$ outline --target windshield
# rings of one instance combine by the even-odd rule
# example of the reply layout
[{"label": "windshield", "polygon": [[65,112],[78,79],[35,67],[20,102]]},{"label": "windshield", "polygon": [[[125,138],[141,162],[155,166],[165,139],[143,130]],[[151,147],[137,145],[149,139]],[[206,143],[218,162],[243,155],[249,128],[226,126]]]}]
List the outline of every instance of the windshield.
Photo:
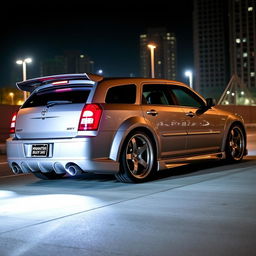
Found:
[{"label": "windshield", "polygon": [[78,87],[74,87],[70,88],[64,87],[66,88],[50,89],[45,89],[31,95],[21,108],[25,108],[41,106],[45,106],[51,102],[61,102],[61,104],[80,103],[86,103],[87,100],[90,92],[91,91],[87,89],[89,88]]}]

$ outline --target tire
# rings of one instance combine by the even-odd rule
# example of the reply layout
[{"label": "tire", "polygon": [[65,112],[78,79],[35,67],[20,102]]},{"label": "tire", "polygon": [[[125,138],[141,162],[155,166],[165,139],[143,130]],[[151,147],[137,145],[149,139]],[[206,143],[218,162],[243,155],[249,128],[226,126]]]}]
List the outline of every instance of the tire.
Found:
[{"label": "tire", "polygon": [[61,179],[65,174],[66,173],[62,174],[58,174],[54,172],[44,173],[40,172],[36,172],[32,174],[35,174],[33,175],[40,179],[44,180],[48,180]]},{"label": "tire", "polygon": [[245,153],[246,142],[245,138],[245,134],[241,127],[239,125],[235,125],[230,128],[227,138],[225,151],[226,155],[226,160],[229,162],[238,162],[242,160]]},{"label": "tire", "polygon": [[152,178],[155,172],[156,168],[156,164],[155,149],[151,139],[146,133],[140,131],[136,131],[127,137],[125,141],[121,152],[120,163],[120,169],[116,176],[117,180],[126,183],[138,183],[147,181]]}]

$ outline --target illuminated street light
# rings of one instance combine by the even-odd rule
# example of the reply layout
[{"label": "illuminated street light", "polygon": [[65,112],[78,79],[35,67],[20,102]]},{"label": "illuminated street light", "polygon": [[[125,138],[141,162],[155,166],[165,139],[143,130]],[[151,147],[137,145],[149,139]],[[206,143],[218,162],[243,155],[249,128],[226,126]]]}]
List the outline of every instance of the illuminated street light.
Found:
[{"label": "illuminated street light", "polygon": [[149,44],[147,45],[150,50],[151,58],[151,77],[154,78],[155,78],[155,74],[154,59],[154,50],[156,47],[157,46],[153,44]]},{"label": "illuminated street light", "polygon": [[185,72],[185,76],[189,78],[189,84],[192,89],[193,87],[193,75],[192,71],[188,70]]},{"label": "illuminated street light", "polygon": [[102,75],[103,74],[103,70],[101,69],[100,68],[97,72],[97,74]]},{"label": "illuminated street light", "polygon": [[11,105],[14,105],[14,93],[12,92],[10,92],[9,95],[11,98]]},{"label": "illuminated street light", "polygon": [[[17,59],[16,64],[21,65],[22,65],[23,69],[23,80],[24,82],[27,78],[26,77],[26,65],[27,63],[31,63],[32,61],[32,59],[31,58],[27,58],[23,60],[18,60]],[[23,93],[24,97],[24,102],[25,102],[27,98],[27,94],[25,90]]]}]

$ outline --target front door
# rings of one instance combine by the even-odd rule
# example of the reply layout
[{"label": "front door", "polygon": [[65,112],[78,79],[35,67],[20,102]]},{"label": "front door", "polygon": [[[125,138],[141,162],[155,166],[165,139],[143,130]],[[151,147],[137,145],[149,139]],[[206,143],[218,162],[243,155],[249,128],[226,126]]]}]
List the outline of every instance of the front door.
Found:
[{"label": "front door", "polygon": [[174,87],[172,91],[178,101],[180,106],[182,106],[186,117],[187,132],[188,136],[186,149],[188,154],[214,153],[220,151],[225,120],[225,116],[220,116],[214,108],[209,109],[205,108],[205,102],[201,98],[188,88],[184,87]]}]

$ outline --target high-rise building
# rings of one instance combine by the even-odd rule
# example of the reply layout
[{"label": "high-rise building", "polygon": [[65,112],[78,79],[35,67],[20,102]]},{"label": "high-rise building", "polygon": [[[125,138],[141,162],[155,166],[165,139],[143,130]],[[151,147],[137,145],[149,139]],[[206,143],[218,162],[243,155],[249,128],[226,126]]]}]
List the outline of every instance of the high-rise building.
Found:
[{"label": "high-rise building", "polygon": [[54,58],[48,59],[42,62],[41,64],[41,68],[40,75],[43,76],[58,74],[73,73],[93,73],[94,63],[94,62],[89,59],[89,57],[76,51],[68,51],[62,56],[55,56]]},{"label": "high-rise building", "polygon": [[230,53],[231,73],[237,75],[243,82],[252,93],[255,93],[256,87],[256,0],[230,0],[229,3],[230,23],[229,21],[230,41]]},{"label": "high-rise building", "polygon": [[165,28],[149,28],[146,34],[140,34],[140,72],[142,77],[151,77],[151,64],[150,51],[148,47],[149,43],[156,45],[156,47],[154,50],[154,56],[155,78],[161,78],[175,80],[177,72],[177,59],[176,42],[176,38],[173,33],[167,32]]},{"label": "high-rise building", "polygon": [[229,59],[227,50],[228,44],[228,37],[227,33],[228,27],[228,16],[226,10],[226,0],[194,0],[193,28],[194,44],[194,77],[195,81],[194,85],[194,89],[198,91],[204,96],[209,97],[219,98],[224,90],[230,78],[229,67]]},{"label": "high-rise building", "polygon": [[233,75],[237,75],[250,91],[255,93],[256,87],[255,79],[256,73],[256,17],[255,13],[256,7],[256,0],[194,0],[193,28],[194,40],[195,89],[205,96],[219,98]]}]

